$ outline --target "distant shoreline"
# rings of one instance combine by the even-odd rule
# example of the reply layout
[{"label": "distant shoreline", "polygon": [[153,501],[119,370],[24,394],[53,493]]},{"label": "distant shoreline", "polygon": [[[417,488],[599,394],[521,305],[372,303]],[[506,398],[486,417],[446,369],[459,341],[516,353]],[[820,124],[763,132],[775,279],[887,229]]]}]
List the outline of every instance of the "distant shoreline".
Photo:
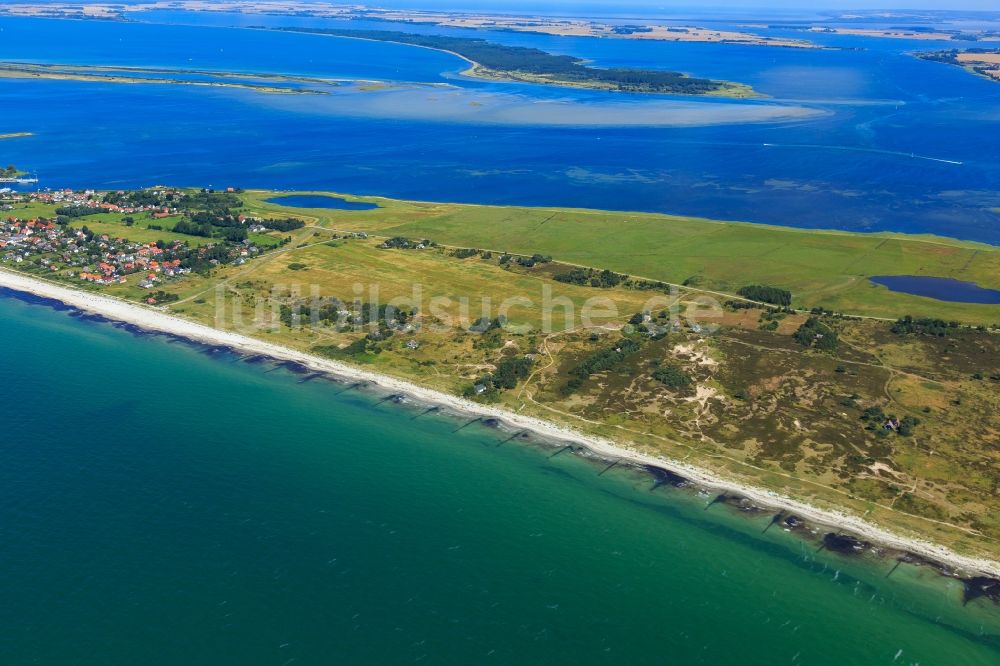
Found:
[{"label": "distant shoreline", "polygon": [[300,365],[309,370],[328,374],[366,385],[372,385],[434,405],[455,413],[493,420],[516,429],[531,431],[546,439],[578,445],[591,455],[606,460],[678,475],[702,488],[721,493],[734,493],[760,507],[776,511],[785,511],[810,524],[848,531],[863,539],[926,561],[945,571],[956,568],[967,574],[1000,578],[1000,562],[960,554],[938,544],[896,534],[856,516],[837,511],[821,509],[779,494],[719,477],[701,468],[668,458],[649,455],[626,448],[594,435],[589,435],[539,419],[476,403],[403,380],[242,335],[218,329],[120,299],[63,286],[7,269],[0,269],[0,287],[58,301],[72,307],[152,331],[157,331],[208,344],[226,347]]},{"label": "distant shoreline", "polygon": [[[623,87],[625,83],[611,79],[603,80],[599,76],[620,71],[586,67],[579,58],[574,66],[593,73],[589,78],[574,78],[552,74],[501,68],[486,65],[443,44],[423,44],[406,38],[435,37],[402,32],[380,31],[288,28],[272,28],[252,25],[249,29],[276,32],[284,32],[395,44],[420,48],[451,55],[466,62],[469,66],[462,74],[474,79],[492,81],[510,81],[571,88],[647,94],[675,95],[698,97],[717,97],[739,99],[760,99],[768,96],[756,91],[749,85],[728,81],[695,78],[674,72],[680,82],[672,84],[657,82],[636,83],[633,88]],[[461,38],[451,38],[451,42],[466,42],[481,43],[488,46],[528,52],[530,56],[518,53],[521,59],[542,59],[546,62],[561,60],[565,58],[535,49],[497,45],[481,39]],[[626,70],[638,77],[660,74],[649,70]],[[714,85],[711,90],[686,90],[682,88],[688,85]],[[668,85],[681,86],[681,89],[655,88]],[[648,89],[642,85],[653,86]],[[438,37],[443,40],[450,38]]]},{"label": "distant shoreline", "polygon": [[[189,80],[174,78],[162,78],[131,76],[120,74],[96,74],[89,71],[118,72],[165,72],[165,70],[143,70],[139,68],[122,68],[75,66],[45,65],[0,62],[0,79],[39,80],[61,80],[95,83],[174,85],[185,85],[201,87],[232,88],[267,94],[318,95],[329,94],[324,91],[304,88],[289,88],[279,86],[214,80]],[[13,135],[0,135],[0,139],[31,134],[22,133]],[[227,72],[215,76],[222,78],[235,76]],[[255,75],[247,75],[246,78],[252,79]],[[178,73],[189,73],[179,69]]]},{"label": "distant shoreline", "polygon": [[985,49],[981,48],[970,48],[963,50],[954,49],[949,51],[917,52],[910,54],[919,59],[946,64],[961,68],[967,72],[995,83],[1000,81],[1000,48]]}]

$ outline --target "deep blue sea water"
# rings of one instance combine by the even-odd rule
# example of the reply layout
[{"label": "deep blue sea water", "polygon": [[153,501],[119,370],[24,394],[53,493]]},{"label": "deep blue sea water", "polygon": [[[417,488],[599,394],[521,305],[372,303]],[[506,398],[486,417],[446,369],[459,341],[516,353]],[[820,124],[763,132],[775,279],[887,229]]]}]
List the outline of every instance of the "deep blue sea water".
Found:
[{"label": "deep blue sea water", "polygon": [[[342,191],[429,200],[556,205],[659,211],[805,227],[930,233],[1000,243],[1000,86],[952,67],[916,60],[908,51],[943,47],[932,42],[815,36],[832,44],[865,49],[819,51],[699,44],[672,44],[488,32],[489,39],[586,57],[599,66],[663,67],[749,83],[773,98],[764,102],[739,103],[631,95],[466,80],[457,76],[465,64],[447,54],[397,45],[212,26],[1,19],[0,60],[140,65],[451,84],[454,92],[369,93],[328,98],[273,96],[235,90],[148,85],[134,86],[71,82],[1,80],[2,132],[33,131],[36,137],[2,142],[2,159],[37,172],[42,186],[121,187],[167,183]],[[706,126],[632,127],[614,124],[643,114],[671,118],[670,106],[697,103]],[[305,19],[149,12],[142,20],[288,25]],[[740,113],[800,107],[820,114],[808,118],[746,123]],[[591,126],[547,126],[554,105]],[[394,24],[354,22],[350,26],[394,28]]]},{"label": "deep blue sea water", "polygon": [[1000,304],[1000,291],[981,287],[974,283],[946,278],[922,276],[895,275],[897,276],[874,276],[869,279],[873,282],[886,287],[892,291],[927,297],[943,301],[955,302],[991,304]]},{"label": "deep blue sea water", "polygon": [[370,202],[348,201],[342,198],[324,195],[289,195],[270,198],[268,202],[290,207],[307,208],[316,208],[346,210],[372,210],[378,208],[378,205]]},{"label": "deep blue sea water", "polygon": [[748,517],[681,489],[653,488],[650,476],[619,467],[599,476],[605,466],[543,445],[498,444],[506,434],[477,425],[454,432],[463,421],[426,414],[417,405],[397,406],[320,379],[301,384],[302,375],[162,338],[136,335],[18,299],[0,293],[0,404],[5,405],[0,451],[0,664],[209,664],[223,666],[420,663],[437,664],[657,664],[771,666],[775,664],[992,666],[1000,661],[1000,618],[994,605],[979,599],[963,607],[961,584],[929,569],[902,565],[889,576],[891,562],[861,561],[817,550],[815,543],[767,526],[771,515]]}]

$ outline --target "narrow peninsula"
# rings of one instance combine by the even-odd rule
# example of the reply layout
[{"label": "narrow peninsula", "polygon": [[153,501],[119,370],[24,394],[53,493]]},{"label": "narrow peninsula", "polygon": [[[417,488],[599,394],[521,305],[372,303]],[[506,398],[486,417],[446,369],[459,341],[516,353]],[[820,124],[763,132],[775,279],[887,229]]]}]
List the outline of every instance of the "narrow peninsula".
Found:
[{"label": "narrow peninsula", "polygon": [[[178,85],[242,89],[265,94],[298,94],[317,95],[328,94],[322,90],[292,84],[313,82],[305,80],[266,74],[253,74],[239,75],[234,73],[187,70],[171,70],[154,68],[0,62],[0,79],[22,79],[61,80],[97,83]],[[0,138],[11,138],[28,135],[25,133],[0,136]],[[323,82],[334,86],[335,82]]]},{"label": "narrow peninsula", "polygon": [[[417,387],[480,416],[558,433],[608,456],[661,466],[688,478],[716,479],[714,485],[792,509],[800,518],[813,507],[822,522],[852,529],[866,539],[887,544],[886,532],[906,537],[907,549],[932,555],[943,546],[970,557],[1000,560],[995,442],[1000,434],[1000,334],[996,305],[937,301],[890,291],[870,283],[871,276],[917,272],[976,281],[985,288],[1000,289],[1000,252],[994,247],[942,238],[810,231],[648,214],[549,208],[497,207],[345,197],[319,192],[219,191],[158,187],[145,190],[6,193],[0,200],[7,209],[0,233],[0,276],[11,270],[89,301],[151,312],[149,322],[179,322],[200,336],[329,366],[409,394]],[[354,296],[358,283],[378,285],[378,295]],[[848,250],[867,259],[846,269],[842,258]],[[469,294],[468,313],[462,307],[450,295]],[[656,258],[630,248],[662,247]],[[717,259],[709,266],[700,260],[709,249]],[[416,299],[414,284],[429,286]],[[979,567],[1000,574],[1000,564]]]},{"label": "narrow peninsula", "polygon": [[600,68],[587,65],[584,60],[570,56],[552,54],[535,48],[503,45],[476,38],[464,38],[435,35],[425,35],[394,31],[321,28],[285,27],[276,30],[404,44],[448,52],[467,61],[472,65],[464,74],[480,78],[498,80],[509,80],[553,85],[627,92],[702,95],[741,98],[762,96],[745,84],[692,77],[676,71],[627,68]]}]

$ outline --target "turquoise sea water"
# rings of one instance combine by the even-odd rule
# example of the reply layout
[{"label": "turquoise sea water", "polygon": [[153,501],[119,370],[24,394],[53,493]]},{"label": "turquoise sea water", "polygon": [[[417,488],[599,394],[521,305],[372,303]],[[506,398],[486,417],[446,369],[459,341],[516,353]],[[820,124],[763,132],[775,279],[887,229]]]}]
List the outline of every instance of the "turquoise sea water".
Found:
[{"label": "turquoise sea water", "polygon": [[252,364],[226,353],[210,355],[188,344],[128,332],[8,296],[0,296],[0,400],[4,415],[0,451],[0,664],[320,664],[375,663],[838,664],[994,665],[1000,662],[1000,618],[995,607],[980,599],[962,607],[960,584],[925,569],[902,566],[888,578],[889,563],[845,559],[775,528],[761,535],[769,516],[747,518],[688,491],[651,487],[651,478],[626,468],[597,476],[603,465],[537,445],[497,444],[504,434],[475,425],[453,433],[460,422],[387,403],[321,379],[311,381],[269,364]]}]

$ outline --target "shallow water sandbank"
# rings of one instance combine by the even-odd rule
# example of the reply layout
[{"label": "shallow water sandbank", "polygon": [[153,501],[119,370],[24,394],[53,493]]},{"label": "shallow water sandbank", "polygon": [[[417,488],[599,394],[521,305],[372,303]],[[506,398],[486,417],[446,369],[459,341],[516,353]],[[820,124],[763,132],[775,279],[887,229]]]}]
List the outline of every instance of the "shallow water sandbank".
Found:
[{"label": "shallow water sandbank", "polygon": [[433,84],[401,83],[388,88],[372,88],[368,86],[343,86],[331,89],[328,95],[311,99],[304,104],[288,99],[268,99],[265,103],[311,114],[431,122],[454,122],[472,124],[581,127],[696,127],[735,124],[766,123],[812,120],[830,114],[823,110],[797,105],[758,102],[702,101],[676,96],[584,91],[571,91],[564,95],[535,97],[519,93]]}]

